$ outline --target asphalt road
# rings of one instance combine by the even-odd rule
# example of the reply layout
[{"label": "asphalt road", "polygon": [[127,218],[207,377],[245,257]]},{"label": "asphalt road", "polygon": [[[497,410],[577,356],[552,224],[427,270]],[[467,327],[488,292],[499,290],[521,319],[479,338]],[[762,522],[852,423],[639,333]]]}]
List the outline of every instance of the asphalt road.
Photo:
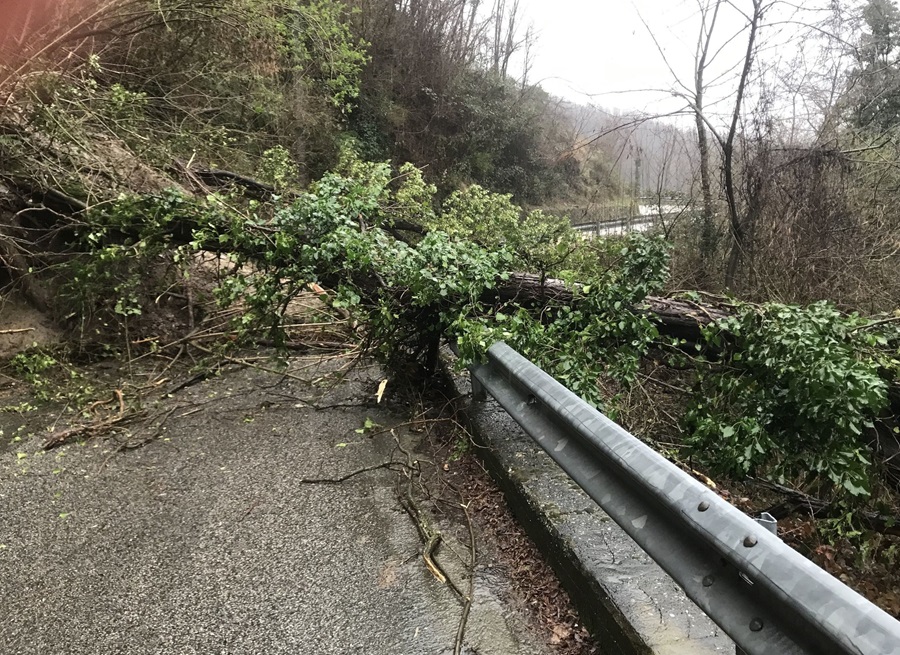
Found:
[{"label": "asphalt road", "polygon": [[[244,369],[190,388],[151,412],[166,419],[160,438],[139,449],[115,453],[116,442],[103,438],[41,454],[39,436],[10,444],[8,429],[0,449],[0,651],[1,655],[152,654],[256,654],[305,653],[452,654],[462,605],[449,587],[438,582],[422,564],[420,536],[395,495],[396,472],[384,469],[362,474],[340,485],[304,484],[302,479],[338,477],[355,470],[389,461],[396,453],[392,434],[362,435],[355,432],[369,419],[383,425],[401,424],[406,418],[374,403],[379,371],[363,371],[322,397],[319,387]],[[463,652],[483,655],[550,652],[527,626],[521,611],[506,600],[510,582],[486,565],[477,567],[476,595]],[[447,570],[462,581],[464,569],[446,557]],[[404,444],[415,448],[417,435],[400,432]],[[350,405],[316,411],[305,400],[327,405]]]}]

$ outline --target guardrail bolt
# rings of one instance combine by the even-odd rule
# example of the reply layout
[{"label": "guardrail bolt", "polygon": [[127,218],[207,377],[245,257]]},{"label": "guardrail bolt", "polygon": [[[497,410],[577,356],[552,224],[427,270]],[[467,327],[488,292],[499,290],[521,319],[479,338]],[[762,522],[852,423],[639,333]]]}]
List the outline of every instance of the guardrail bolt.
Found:
[{"label": "guardrail bolt", "polygon": [[712,586],[716,578],[712,575],[708,575],[703,578],[702,583],[704,587],[708,587]]},{"label": "guardrail bolt", "polygon": [[749,626],[750,630],[754,632],[758,632],[762,630],[764,626],[764,624],[762,620],[758,618],[751,619]]},{"label": "guardrail bolt", "polygon": [[708,510],[710,506],[709,502],[704,501],[699,504],[698,509],[700,512],[704,512]]},{"label": "guardrail bolt", "polygon": [[750,535],[746,537],[743,542],[743,545],[748,548],[754,547],[758,542],[757,537]]}]

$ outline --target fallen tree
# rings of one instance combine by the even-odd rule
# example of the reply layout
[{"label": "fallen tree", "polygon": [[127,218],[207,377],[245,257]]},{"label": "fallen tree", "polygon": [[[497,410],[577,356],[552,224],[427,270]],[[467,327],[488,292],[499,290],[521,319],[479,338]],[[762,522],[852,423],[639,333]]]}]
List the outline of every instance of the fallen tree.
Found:
[{"label": "fallen tree", "polygon": [[[741,311],[741,305],[713,297],[705,304],[692,300],[647,295],[635,308],[651,320],[663,335],[685,342],[688,350],[701,349],[705,357],[717,362],[722,356],[721,350],[724,345],[734,341],[733,335],[729,333],[726,319],[734,319]],[[873,454],[883,467],[885,475],[896,487],[900,485],[900,383],[895,370],[881,367],[880,372],[887,389],[887,401],[884,411],[873,417],[870,425],[864,428],[867,443]],[[500,302],[521,302],[539,305],[548,303],[569,304],[579,301],[572,285],[558,279],[546,278],[530,273],[511,273],[508,280],[498,280],[496,289],[488,297]],[[860,329],[883,322],[877,319],[859,324]],[[713,339],[704,331],[712,326],[717,334]],[[900,344],[895,338],[895,349]],[[732,352],[731,357],[738,353]]]},{"label": "fallen tree", "polygon": [[[244,306],[240,329],[283,344],[283,318],[289,304],[313,282],[329,290],[327,301],[365,325],[369,348],[400,369],[415,361],[426,373],[434,367],[441,337],[457,340],[466,359],[477,359],[494,340],[507,340],[573,390],[600,406],[608,402],[596,381],[602,376],[627,386],[634,382],[642,358],[664,346],[663,362],[671,352],[690,355],[686,365],[697,369],[683,425],[691,451],[727,473],[740,476],[770,470],[770,474],[805,477],[859,495],[870,493],[872,472],[866,454],[874,449],[888,474],[897,475],[896,443],[887,411],[898,384],[890,355],[893,323],[845,316],[825,304],[806,308],[749,305],[694,295],[660,296],[667,275],[665,242],[637,236],[599,246],[583,242],[569,227],[539,214],[525,217],[508,200],[476,189],[453,196],[440,214],[434,212],[433,192],[414,170],[407,169],[398,183],[388,165],[355,163],[344,173],[328,174],[307,193],[266,201],[270,187],[240,175],[219,171],[185,171],[186,186],[202,184],[200,197],[178,190],[128,196],[89,208],[34,183],[6,183],[19,206],[26,208],[29,239],[8,240],[27,261],[7,269],[11,277],[41,273],[41,262],[54,261],[45,279],[62,280],[64,295],[77,298],[82,312],[97,310],[91,303],[104,304],[109,315],[126,316],[152,310],[136,293],[145,281],[146,263],[203,249],[227,257],[233,274],[224,276],[215,294],[221,303]],[[54,236],[38,248],[35,239],[40,231]],[[495,214],[500,216],[493,231],[484,226]],[[242,193],[211,192],[216,189],[237,187]],[[244,205],[243,190],[256,199]],[[476,240],[463,238],[473,228]]]},{"label": "fallen tree", "polygon": [[[675,297],[667,297],[648,295],[636,306],[660,327],[661,332],[673,337],[695,343],[703,342],[702,331],[704,327],[733,314],[733,305],[729,305],[722,301],[705,304]],[[539,305],[550,303],[569,304],[576,302],[576,295],[571,284],[559,279],[543,277],[537,274],[524,272],[512,272],[507,279],[498,280],[496,288],[487,294],[486,299],[503,303],[514,302]]]}]

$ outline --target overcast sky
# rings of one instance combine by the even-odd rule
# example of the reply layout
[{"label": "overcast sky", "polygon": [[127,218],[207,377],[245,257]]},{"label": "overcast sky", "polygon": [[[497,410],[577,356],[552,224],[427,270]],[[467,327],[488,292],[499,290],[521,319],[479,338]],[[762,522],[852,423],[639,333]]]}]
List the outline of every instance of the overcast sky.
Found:
[{"label": "overcast sky", "polygon": [[[642,20],[649,26],[674,70],[687,83],[691,83],[696,40],[700,23],[696,0],[522,0],[526,22],[532,22],[539,36],[530,81],[536,82],[555,95],[579,102],[588,102],[611,109],[636,110],[658,113],[679,108],[684,103],[668,98],[664,91],[633,93],[637,89],[671,89],[673,78]],[[796,55],[799,46],[795,38],[800,28],[788,24],[768,31],[766,35],[772,45],[765,54],[772,62]],[[747,24],[747,19],[731,6],[724,6],[716,29],[718,45],[728,41]],[[746,36],[742,35],[725,48],[717,61],[716,74],[728,71],[741,60],[746,44]],[[810,19],[809,11],[800,16],[783,6],[771,15],[770,19]],[[736,71],[726,77],[719,93],[729,94],[737,75]],[[799,4],[809,9],[821,4],[820,0],[800,0]],[[735,0],[736,7],[750,6],[750,0]]]}]

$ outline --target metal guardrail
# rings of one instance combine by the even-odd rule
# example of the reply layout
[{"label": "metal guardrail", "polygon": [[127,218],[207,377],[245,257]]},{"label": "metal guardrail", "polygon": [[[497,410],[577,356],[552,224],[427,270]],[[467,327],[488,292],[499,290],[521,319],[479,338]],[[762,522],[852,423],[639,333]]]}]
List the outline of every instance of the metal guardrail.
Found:
[{"label": "metal guardrail", "polygon": [[624,430],[502,342],[490,347],[487,364],[472,368],[473,390],[477,397],[489,393],[604,511],[684,589],[687,595],[749,655],[900,655],[900,623],[779,540],[773,534]]},{"label": "metal guardrail", "polygon": [[608,234],[618,232],[625,232],[635,225],[646,225],[654,223],[656,219],[653,217],[637,217],[606,221],[597,221],[589,223],[572,224],[573,229],[586,234]]}]

